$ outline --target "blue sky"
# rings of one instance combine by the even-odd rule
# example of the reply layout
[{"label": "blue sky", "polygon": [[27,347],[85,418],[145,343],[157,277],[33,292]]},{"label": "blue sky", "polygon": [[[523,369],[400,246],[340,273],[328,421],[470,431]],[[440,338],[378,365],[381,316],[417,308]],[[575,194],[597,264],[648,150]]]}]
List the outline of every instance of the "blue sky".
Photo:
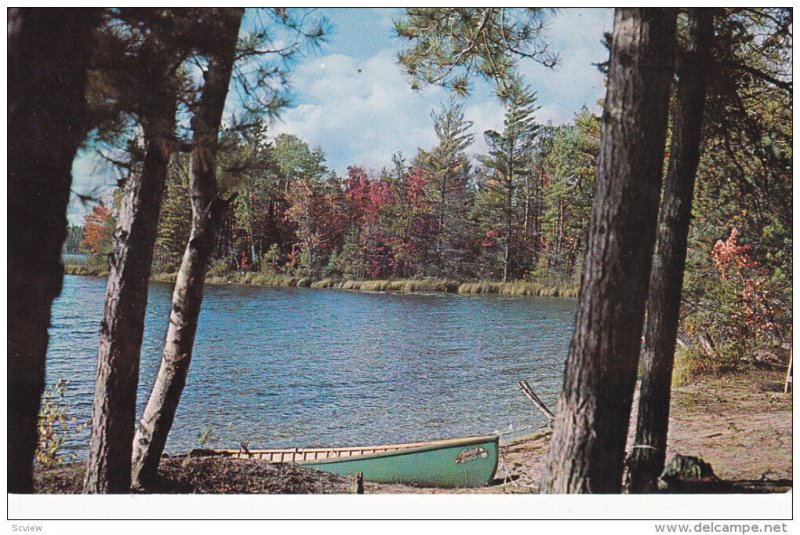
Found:
[{"label": "blue sky", "polygon": [[[330,31],[327,42],[321,49],[298,60],[292,75],[292,103],[271,126],[271,134],[292,133],[325,151],[328,167],[343,175],[349,165],[358,165],[377,171],[390,164],[392,153],[401,152],[409,160],[419,148],[430,149],[436,142],[430,114],[448,100],[449,92],[436,86],[413,92],[395,57],[404,43],[394,36],[393,19],[403,14],[401,9],[371,8],[339,8],[320,10],[330,21]],[[569,121],[583,105],[599,112],[597,102],[604,96],[603,77],[592,64],[606,60],[608,51],[601,45],[603,33],[612,30],[612,9],[562,8],[552,16],[547,32],[547,41],[560,55],[560,64],[553,70],[529,61],[520,63],[521,73],[537,94],[539,106],[538,121],[558,124]],[[474,122],[475,143],[470,150],[473,154],[485,152],[482,131],[502,128],[503,109],[486,83],[475,80],[472,95],[464,100],[465,117]],[[101,197],[114,186],[117,178],[110,169],[89,154],[81,154],[73,166],[74,191]],[[74,201],[69,208],[70,222],[79,224],[88,208]]]}]

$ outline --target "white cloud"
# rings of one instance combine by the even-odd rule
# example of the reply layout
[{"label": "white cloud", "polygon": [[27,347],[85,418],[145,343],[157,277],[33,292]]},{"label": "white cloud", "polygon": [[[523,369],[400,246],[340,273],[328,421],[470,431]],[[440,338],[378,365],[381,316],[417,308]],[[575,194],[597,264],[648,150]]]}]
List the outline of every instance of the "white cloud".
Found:
[{"label": "white cloud", "polygon": [[502,131],[505,111],[503,106],[497,99],[492,99],[467,105],[464,111],[464,118],[474,123],[472,130],[475,137],[475,141],[468,151],[471,155],[484,154],[488,151],[484,136],[484,132],[488,130]]},{"label": "white cloud", "polygon": [[299,101],[303,103],[284,112],[273,128],[273,133],[289,133],[297,135],[313,146],[318,145],[326,152],[330,166],[341,173],[348,165],[361,165],[375,169],[390,165],[391,155],[401,150],[407,158],[413,157],[418,147],[428,148],[436,143],[429,112],[447,98],[447,92],[440,88],[430,88],[417,92],[413,91],[396,61],[393,50],[382,49],[363,62],[342,54],[334,54],[314,59],[301,65],[293,78]]},{"label": "white cloud", "polygon": [[565,8],[558,11],[549,24],[545,37],[553,50],[559,52],[559,63],[555,68],[549,69],[530,61],[522,62],[519,67],[526,79],[537,93],[539,102],[543,106],[538,117],[545,122],[548,118],[557,124],[571,120],[576,112],[585,104],[592,111],[599,112],[597,102],[605,94],[604,77],[594,64],[607,60],[608,52],[601,44],[603,33],[612,29],[613,14],[611,9],[575,9]]}]

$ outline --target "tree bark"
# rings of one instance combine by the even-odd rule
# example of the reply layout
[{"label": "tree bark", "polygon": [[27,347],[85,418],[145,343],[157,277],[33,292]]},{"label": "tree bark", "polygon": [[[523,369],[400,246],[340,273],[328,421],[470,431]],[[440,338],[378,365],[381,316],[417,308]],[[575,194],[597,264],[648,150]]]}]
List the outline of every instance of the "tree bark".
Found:
[{"label": "tree bark", "polygon": [[[510,274],[510,262],[511,240],[512,229],[513,207],[513,175],[510,173],[506,185],[505,214],[505,232],[503,264],[503,275],[502,282],[507,282]],[[513,168],[513,159],[510,166]]]},{"label": "tree bark", "polygon": [[713,35],[713,11],[709,9],[692,9],[689,14],[688,37],[688,49],[679,62],[679,83],[668,171],[660,210],[655,258],[650,280],[645,331],[644,371],[639,402],[635,445],[629,460],[630,492],[651,492],[655,490],[657,479],[664,468],[668,426],[671,381],[679,317],[682,286],[696,170],[699,162],[707,67]]},{"label": "tree bark", "polygon": [[173,88],[163,90],[159,108],[143,117],[142,126],[131,152],[132,167],[124,185],[113,251],[109,261],[110,270],[107,283],[104,314],[101,329],[89,455],[84,486],[84,493],[121,493],[130,491],[131,458],[136,416],[136,396],[149,281],[160,211],[170,158],[174,145],[177,94],[174,87],[163,80],[171,80],[178,63],[171,63],[161,83]]},{"label": "tree bark", "polygon": [[220,199],[216,179],[216,157],[220,122],[230,82],[239,27],[243,12],[241,8],[219,9],[220,29],[216,36],[216,50],[209,58],[202,94],[191,121],[193,135],[191,159],[190,189],[193,215],[191,235],[184,254],[173,293],[171,314],[160,369],[135,437],[133,447],[132,482],[135,487],[147,486],[155,476],[186,380],[203,296],[204,280],[226,204]]},{"label": "tree bark", "polygon": [[611,493],[620,492],[625,443],[636,374],[644,309],[655,238],[656,217],[665,141],[669,90],[673,69],[676,18],[674,10],[658,8],[626,8],[616,10],[603,131],[592,218],[575,327],[541,490],[550,493]]},{"label": "tree bark", "polygon": [[45,378],[45,363],[52,301],[60,294],[63,280],[62,249],[67,233],[66,211],[72,182],[71,169],[74,156],[88,129],[85,100],[86,68],[93,40],[92,32],[100,17],[99,9],[40,9],[12,8],[8,11],[8,151],[8,343],[7,392],[8,410],[8,493],[32,493],[32,466],[38,439],[37,420]]}]

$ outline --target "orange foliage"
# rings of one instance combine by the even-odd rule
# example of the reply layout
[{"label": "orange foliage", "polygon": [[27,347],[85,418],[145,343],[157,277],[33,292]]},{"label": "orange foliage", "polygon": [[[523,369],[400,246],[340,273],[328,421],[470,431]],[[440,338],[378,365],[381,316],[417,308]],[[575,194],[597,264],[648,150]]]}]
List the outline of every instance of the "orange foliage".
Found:
[{"label": "orange foliage", "polygon": [[113,233],[113,218],[111,209],[110,209],[101,204],[94,207],[91,213],[87,214],[84,219],[84,229],[82,247],[93,255],[98,256],[108,252],[109,241]]},{"label": "orange foliage", "polygon": [[712,259],[719,272],[721,281],[730,281],[736,285],[738,290],[742,309],[733,313],[742,318],[749,327],[765,331],[777,330],[778,326],[774,321],[776,302],[773,293],[769,287],[769,274],[766,268],[750,256],[750,246],[737,244],[738,232],[737,227],[732,227],[729,237],[724,241],[718,240],[712,250]]}]

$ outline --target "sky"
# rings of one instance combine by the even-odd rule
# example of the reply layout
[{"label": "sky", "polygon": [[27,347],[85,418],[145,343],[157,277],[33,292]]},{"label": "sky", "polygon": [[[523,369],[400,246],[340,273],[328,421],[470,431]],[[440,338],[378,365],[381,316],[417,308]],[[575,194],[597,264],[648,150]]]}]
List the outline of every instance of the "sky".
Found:
[{"label": "sky", "polygon": [[[297,61],[291,75],[291,103],[269,127],[271,135],[286,133],[297,135],[313,147],[320,146],[326,155],[328,167],[344,177],[348,166],[355,165],[374,171],[390,166],[392,155],[399,152],[409,161],[419,148],[430,149],[436,144],[431,113],[447,102],[450,92],[437,86],[415,91],[395,59],[405,43],[393,31],[393,20],[402,15],[402,9],[376,8],[334,8],[319,10],[330,22],[327,42],[322,47]],[[601,43],[604,32],[612,31],[612,9],[562,8],[552,15],[547,30],[547,40],[553,50],[559,52],[559,64],[551,70],[532,61],[521,61],[518,69],[536,93],[540,109],[536,115],[538,122],[559,124],[570,121],[584,105],[596,113],[604,93],[603,77],[593,64],[607,60],[608,52]],[[502,128],[503,108],[488,84],[476,79],[470,96],[463,100],[465,117],[474,123],[472,130],[476,141],[468,151],[474,155],[486,152],[483,131]],[[100,199],[106,196],[120,178],[89,151],[82,151],[73,166],[73,191]],[[80,224],[91,207],[73,198],[68,213],[70,223]]]}]

